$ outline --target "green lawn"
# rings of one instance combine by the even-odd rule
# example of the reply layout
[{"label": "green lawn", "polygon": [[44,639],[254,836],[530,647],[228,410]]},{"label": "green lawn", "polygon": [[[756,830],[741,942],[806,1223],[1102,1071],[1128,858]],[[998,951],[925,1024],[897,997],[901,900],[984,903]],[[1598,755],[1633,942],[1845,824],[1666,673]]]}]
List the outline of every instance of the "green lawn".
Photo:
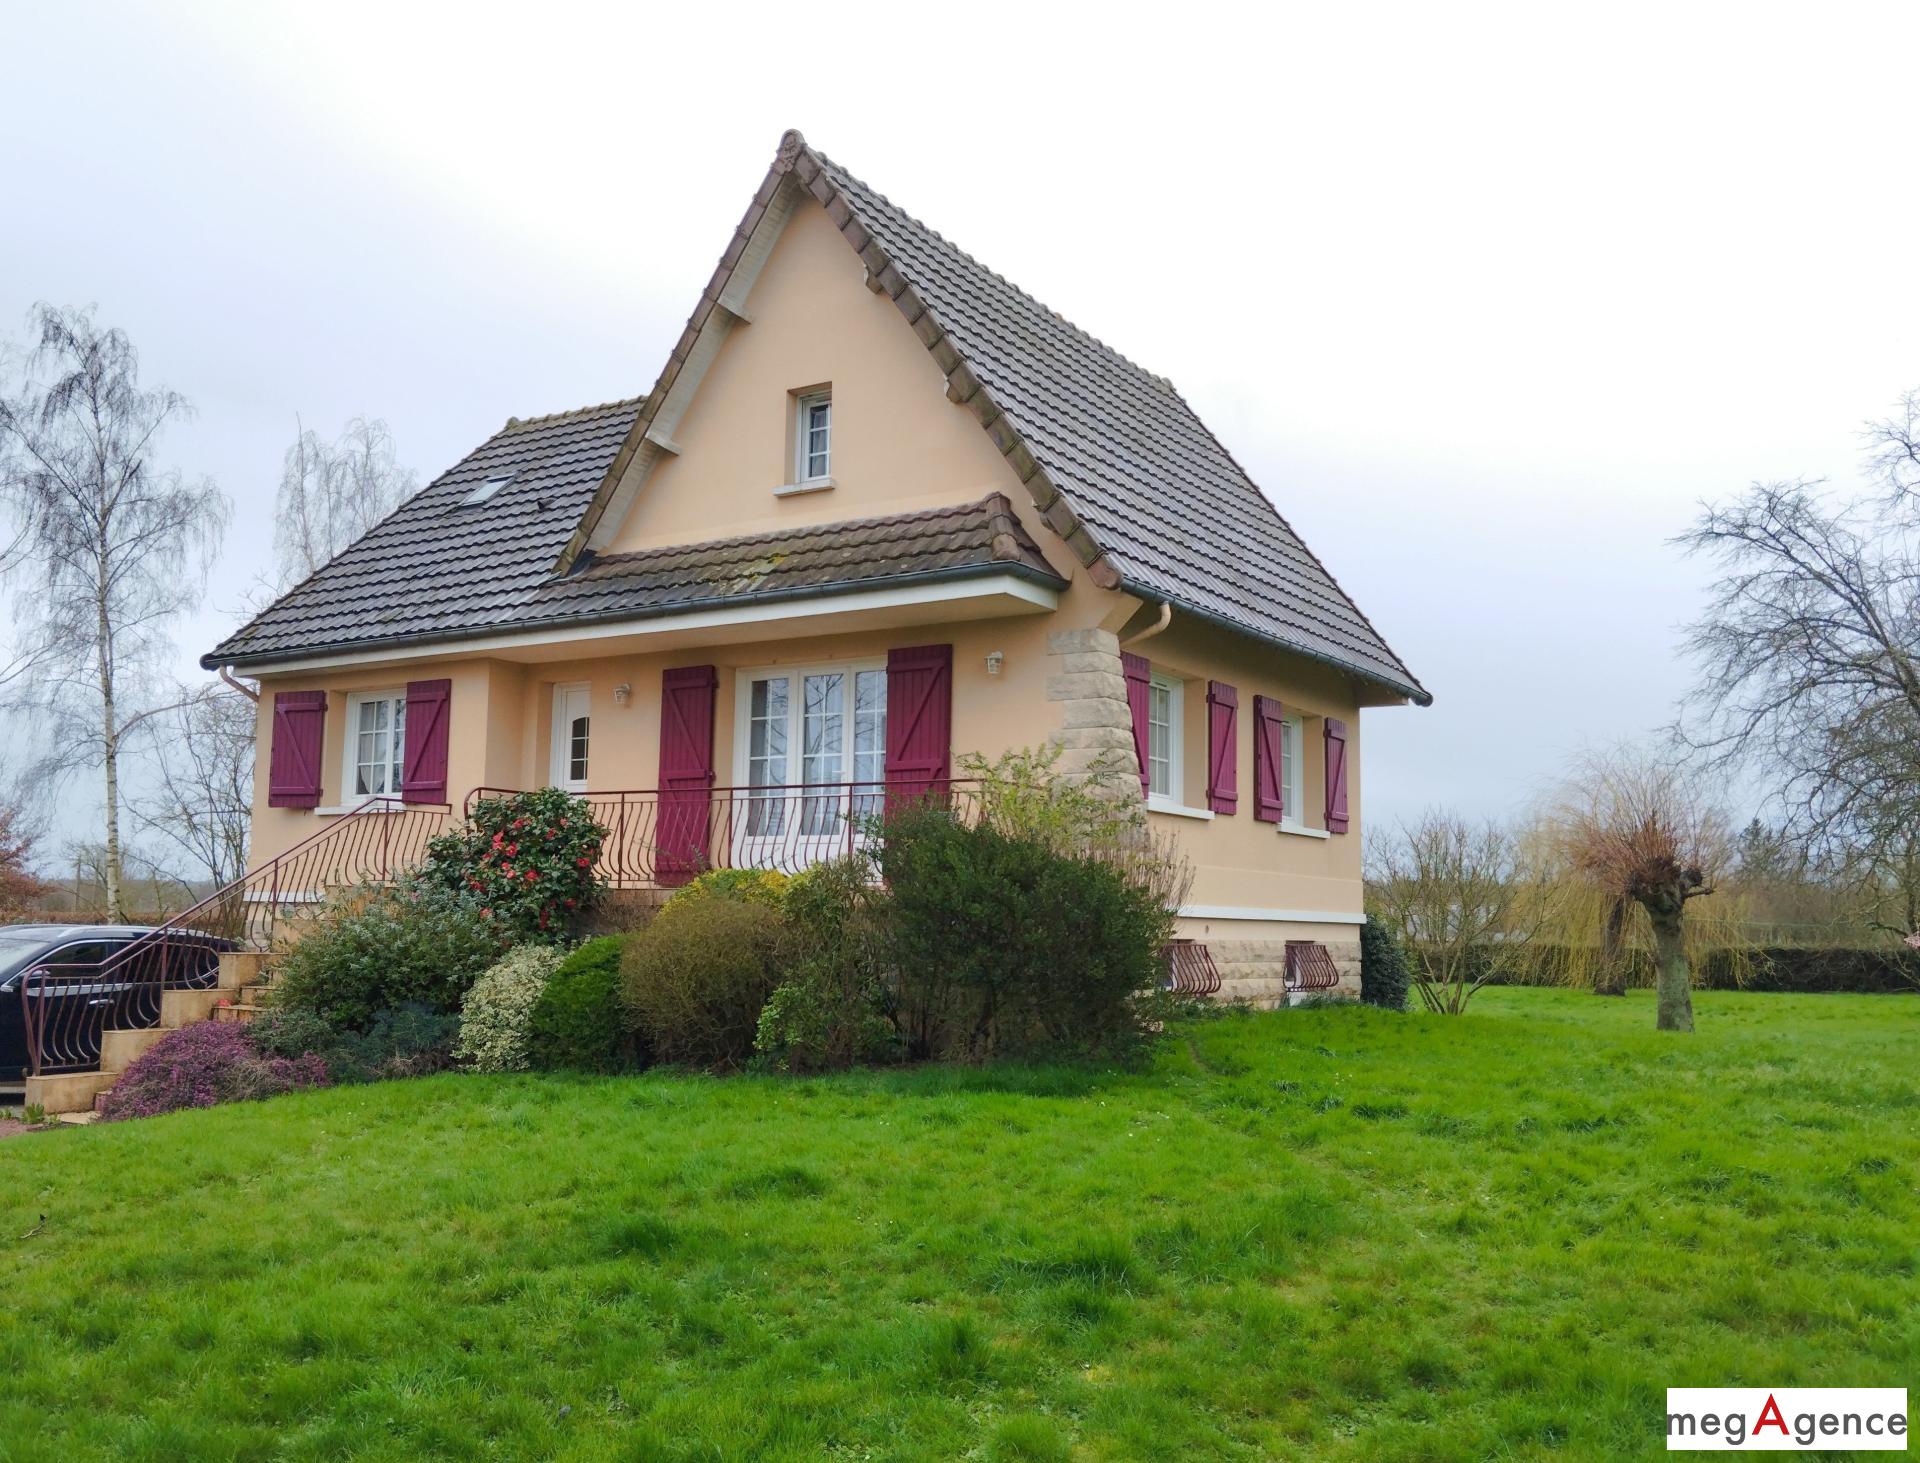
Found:
[{"label": "green lawn", "polygon": [[442,1078],[337,1091],[0,1143],[0,1455],[10,1460],[114,1458],[1455,1458],[1656,1455],[1666,1384],[1920,1384],[1919,999],[1700,994],[1695,1038],[1657,1037],[1650,999],[1493,990],[1460,1020],[1326,1008],[1208,1020],[1180,1030],[1152,1074],[930,1070],[818,1080]]}]

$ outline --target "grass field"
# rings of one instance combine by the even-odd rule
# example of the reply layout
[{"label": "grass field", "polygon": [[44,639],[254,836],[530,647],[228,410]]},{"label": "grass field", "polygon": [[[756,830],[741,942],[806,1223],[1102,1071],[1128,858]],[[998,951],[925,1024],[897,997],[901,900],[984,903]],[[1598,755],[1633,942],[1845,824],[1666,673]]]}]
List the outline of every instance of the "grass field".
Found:
[{"label": "grass field", "polygon": [[1657,1037],[1649,1001],[1518,990],[1485,992],[1460,1020],[1331,1008],[1206,1020],[1181,1029],[1151,1074],[929,1070],[817,1080],[435,1078],[11,1140],[0,1147],[0,1454],[10,1460],[94,1458],[1441,1458],[1656,1456],[1667,1384],[1920,1384],[1919,999],[1701,994],[1695,1038]]}]

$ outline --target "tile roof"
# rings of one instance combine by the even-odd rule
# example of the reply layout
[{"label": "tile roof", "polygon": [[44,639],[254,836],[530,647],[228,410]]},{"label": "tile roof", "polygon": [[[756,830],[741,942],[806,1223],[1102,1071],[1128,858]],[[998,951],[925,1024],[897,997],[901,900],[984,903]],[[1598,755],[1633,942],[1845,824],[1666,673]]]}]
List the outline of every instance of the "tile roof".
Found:
[{"label": "tile roof", "polygon": [[[583,511],[599,489],[641,405],[632,399],[546,417],[514,421],[201,659],[207,668],[339,648],[486,630],[517,618],[551,577],[553,564]],[[501,476],[512,479],[483,506],[463,507],[460,502],[479,484]]]},{"label": "tile roof", "polygon": [[1006,497],[996,492],[977,502],[880,517],[823,524],[699,543],[601,555],[568,577],[550,581],[534,597],[537,610],[546,615],[623,618],[668,613],[749,599],[758,602],[909,581],[949,579],[985,572],[1010,572],[1051,586],[1066,587],[1020,523]]},{"label": "tile roof", "polygon": [[[949,397],[968,406],[1012,467],[1048,523],[1100,584],[1123,587],[1363,677],[1424,704],[1430,695],[1169,382],[1140,368],[987,269],[789,132],[652,393],[640,399],[510,425],[206,657],[207,667],[411,638],[458,636],[565,614],[589,617],[616,602],[659,613],[647,595],[670,592],[673,578],[698,566],[644,555],[607,556],[581,571],[589,542],[622,473],[669,394],[778,189],[795,181],[819,201],[867,266],[869,286],[891,298],[947,377]],[[476,483],[506,472],[514,481],[484,509],[463,510],[457,503]],[[774,573],[761,593],[804,588]]]},{"label": "tile roof", "polygon": [[1046,511],[1057,494],[1067,511],[1048,518],[1070,534],[1076,521],[1093,541],[1082,559],[1105,558],[1126,588],[1354,672],[1425,704],[1431,697],[1335,580],[1169,382],[1139,367],[991,271],[790,133],[794,169],[867,260],[871,280],[898,303],[949,375],[950,393],[972,406]]}]

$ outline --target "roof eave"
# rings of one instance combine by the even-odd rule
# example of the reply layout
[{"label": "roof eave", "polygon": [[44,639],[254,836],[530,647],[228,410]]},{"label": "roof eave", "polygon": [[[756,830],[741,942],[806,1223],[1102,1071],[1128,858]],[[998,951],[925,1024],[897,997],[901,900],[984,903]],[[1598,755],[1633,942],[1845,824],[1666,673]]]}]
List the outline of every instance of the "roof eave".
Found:
[{"label": "roof eave", "polygon": [[1259,642],[1324,665],[1382,688],[1423,707],[1432,705],[1433,697],[1410,673],[1401,681],[1331,654],[1300,645],[1191,603],[1158,587],[1146,585],[1123,574],[1123,589],[1148,601],[1163,601],[1173,605],[1185,614]]},{"label": "roof eave", "polygon": [[498,635],[623,622],[650,622],[680,615],[752,604],[788,603],[876,589],[959,581],[978,577],[1011,576],[1059,591],[1068,585],[1059,575],[1022,562],[997,560],[978,564],[759,592],[683,601],[639,609],[551,616],[508,623],[473,626],[431,634],[412,634],[332,642],[246,654],[222,654],[220,648],[199,657],[201,668],[212,671],[224,666],[235,670],[324,656],[378,652],[399,647],[443,644],[453,647],[465,641]]}]

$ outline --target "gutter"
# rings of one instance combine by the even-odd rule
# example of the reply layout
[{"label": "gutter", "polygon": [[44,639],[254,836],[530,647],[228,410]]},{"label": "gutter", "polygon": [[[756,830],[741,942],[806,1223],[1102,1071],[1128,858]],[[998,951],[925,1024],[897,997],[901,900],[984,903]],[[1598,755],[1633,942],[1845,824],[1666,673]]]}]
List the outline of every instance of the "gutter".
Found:
[{"label": "gutter", "polygon": [[[485,624],[427,635],[403,634],[282,648],[250,654],[237,654],[217,648],[198,659],[203,669],[235,668],[334,654],[370,653],[402,645],[458,644],[464,640],[507,634],[531,633],[565,627],[631,622],[643,623],[684,614],[748,605],[788,603],[882,589],[1004,575],[1026,579],[1050,589],[1063,590],[1070,586],[1057,575],[1014,560],[997,560],[953,569],[939,569],[853,581],[843,581],[770,592],[757,592],[592,614],[579,613]],[[579,583],[576,579],[549,581],[553,583]]]},{"label": "gutter", "polygon": [[[1417,705],[1424,707],[1432,704],[1433,696],[1409,677],[1409,683],[1400,683],[1378,673],[1360,668],[1326,653],[1310,649],[1257,630],[1214,611],[1207,610],[1183,601],[1179,601],[1182,612],[1227,630],[1282,649],[1407,697]],[[1158,598],[1164,592],[1147,588],[1131,580],[1125,580],[1123,586],[1150,598]],[[1133,643],[1159,631],[1160,626],[1154,626],[1133,639]]]}]

